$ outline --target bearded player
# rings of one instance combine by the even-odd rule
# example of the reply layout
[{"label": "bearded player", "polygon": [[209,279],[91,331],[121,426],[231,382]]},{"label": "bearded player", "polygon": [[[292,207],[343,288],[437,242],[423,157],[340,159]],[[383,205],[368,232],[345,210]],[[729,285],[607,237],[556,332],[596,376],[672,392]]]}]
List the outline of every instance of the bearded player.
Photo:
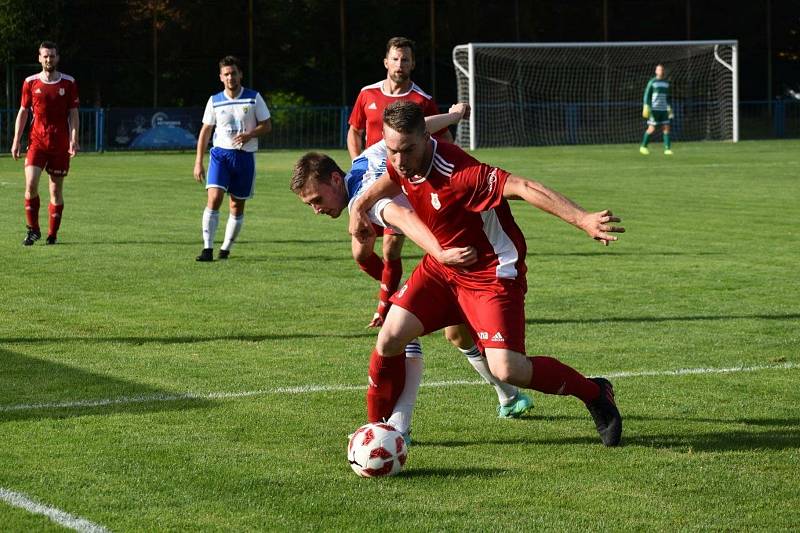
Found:
[{"label": "bearded player", "polygon": [[33,117],[25,163],[25,187],[24,200],[27,230],[23,245],[30,246],[41,238],[39,219],[40,198],[38,188],[42,172],[46,171],[49,176],[50,203],[48,207],[49,225],[46,245],[56,244],[64,207],[63,184],[69,170],[70,160],[79,150],[78,136],[79,116],[79,98],[77,85],[74,78],[58,71],[59,56],[57,45],[50,41],[43,41],[38,48],[38,60],[42,67],[41,73],[27,77],[22,86],[21,104],[16,120],[11,153],[16,161],[20,156],[22,134],[31,111]]}]

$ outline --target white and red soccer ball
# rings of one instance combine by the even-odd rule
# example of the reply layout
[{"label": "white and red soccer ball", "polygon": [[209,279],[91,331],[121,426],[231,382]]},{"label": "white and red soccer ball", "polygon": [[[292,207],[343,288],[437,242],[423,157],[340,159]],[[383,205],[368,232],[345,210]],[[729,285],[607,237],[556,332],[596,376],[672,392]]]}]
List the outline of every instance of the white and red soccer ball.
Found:
[{"label": "white and red soccer ball", "polygon": [[370,423],[361,427],[352,435],[348,444],[347,455],[350,466],[361,477],[372,477],[391,476],[399,473],[406,461],[408,453],[403,435],[392,426],[385,423]]}]

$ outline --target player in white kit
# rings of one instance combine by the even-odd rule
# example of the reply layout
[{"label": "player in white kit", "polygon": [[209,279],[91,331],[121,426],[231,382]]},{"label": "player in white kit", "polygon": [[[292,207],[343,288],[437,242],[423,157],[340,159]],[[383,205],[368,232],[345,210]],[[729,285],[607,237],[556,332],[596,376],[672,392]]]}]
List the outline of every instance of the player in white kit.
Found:
[{"label": "player in white kit", "polygon": [[[242,228],[246,200],[253,196],[255,176],[255,153],[258,149],[258,137],[271,131],[270,113],[264,100],[258,92],[241,86],[242,72],[240,60],[232,56],[226,56],[219,63],[221,80],[225,89],[209,98],[202,121],[203,125],[199,134],[194,169],[194,178],[201,184],[205,178],[208,200],[202,216],[203,248],[196,260],[204,262],[213,261],[213,244],[219,220],[219,209],[227,192],[230,198],[230,213],[218,259],[228,259],[231,247]],[[213,131],[213,147],[210,151],[209,171],[207,177],[203,164],[203,156]]]}]

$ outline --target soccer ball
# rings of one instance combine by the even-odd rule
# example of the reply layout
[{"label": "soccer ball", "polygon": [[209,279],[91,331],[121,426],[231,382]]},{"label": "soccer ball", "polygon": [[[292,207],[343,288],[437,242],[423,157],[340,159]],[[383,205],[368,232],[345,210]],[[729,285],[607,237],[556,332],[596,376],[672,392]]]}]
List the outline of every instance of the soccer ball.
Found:
[{"label": "soccer ball", "polygon": [[350,466],[359,476],[368,477],[392,476],[400,472],[407,459],[407,449],[403,435],[390,425],[385,423],[370,423],[361,427],[351,436],[347,450],[347,456]]}]

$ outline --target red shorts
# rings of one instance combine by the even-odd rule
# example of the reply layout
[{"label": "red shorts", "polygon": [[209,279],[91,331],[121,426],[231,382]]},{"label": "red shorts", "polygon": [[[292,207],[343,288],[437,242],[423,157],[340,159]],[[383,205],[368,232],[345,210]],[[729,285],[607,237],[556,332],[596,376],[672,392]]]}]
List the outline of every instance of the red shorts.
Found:
[{"label": "red shorts", "polygon": [[426,255],[407,281],[391,298],[392,303],[414,314],[423,323],[424,335],[450,325],[465,323],[477,344],[487,348],[502,348],[525,354],[525,282],[513,279],[499,279],[478,283],[473,279],[467,280],[460,274],[441,265]]},{"label": "red shorts", "polygon": [[70,161],[70,154],[67,152],[51,152],[42,150],[33,146],[29,146],[26,156],[25,166],[34,166],[42,169],[52,176],[59,177],[63,177],[68,174]]},{"label": "red shorts", "polygon": [[386,235],[403,235],[390,227],[386,227],[373,223],[373,229],[375,232],[376,236],[381,237],[379,236]]}]

